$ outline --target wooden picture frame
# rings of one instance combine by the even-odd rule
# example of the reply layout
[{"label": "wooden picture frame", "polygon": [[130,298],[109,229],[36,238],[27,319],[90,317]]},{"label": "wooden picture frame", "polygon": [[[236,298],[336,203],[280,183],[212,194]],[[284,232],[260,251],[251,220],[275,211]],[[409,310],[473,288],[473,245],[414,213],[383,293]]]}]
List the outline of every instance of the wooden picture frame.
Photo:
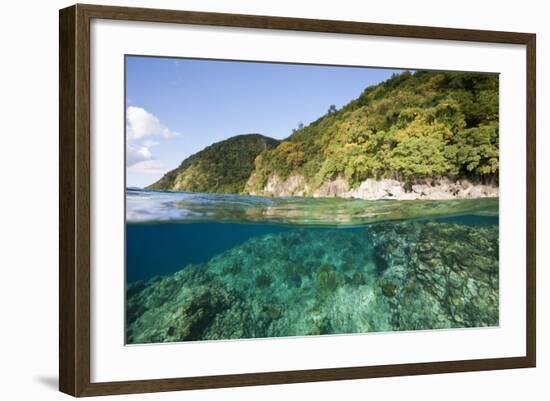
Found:
[{"label": "wooden picture frame", "polygon": [[[535,84],[536,62],[535,58],[536,38],[535,34],[338,21],[165,10],[87,5],[78,4],[61,10],[59,16],[60,37],[59,104],[60,143],[59,188],[60,259],[59,326],[59,391],[75,396],[87,396],[259,385],[352,379],[535,367],[536,361],[536,344],[535,209],[536,204],[535,171],[535,135],[536,105]],[[514,44],[526,46],[526,90],[527,108],[526,131],[527,135],[526,250],[525,272],[526,278],[526,356],[513,357],[389,365],[272,372],[111,382],[91,382],[90,375],[91,352],[90,315],[90,214],[91,210],[90,183],[90,20],[101,19],[167,23],[349,34]]]}]

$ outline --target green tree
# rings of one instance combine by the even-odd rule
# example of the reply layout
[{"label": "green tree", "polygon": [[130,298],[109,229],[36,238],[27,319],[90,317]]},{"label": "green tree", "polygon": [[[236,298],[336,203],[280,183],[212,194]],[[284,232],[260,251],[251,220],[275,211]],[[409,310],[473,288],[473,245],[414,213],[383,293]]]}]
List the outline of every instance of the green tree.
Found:
[{"label": "green tree", "polygon": [[457,162],[462,168],[463,173],[468,174],[474,174],[484,177],[488,175],[494,175],[498,171],[499,163],[498,130],[498,125],[493,123],[464,130],[460,132],[456,139],[457,149]]},{"label": "green tree", "polygon": [[397,172],[406,179],[413,177],[426,177],[439,176],[443,175],[449,171],[451,167],[449,162],[445,156],[444,149],[444,144],[439,138],[424,136],[426,137],[410,137],[402,141],[392,150],[389,163],[391,168]]}]

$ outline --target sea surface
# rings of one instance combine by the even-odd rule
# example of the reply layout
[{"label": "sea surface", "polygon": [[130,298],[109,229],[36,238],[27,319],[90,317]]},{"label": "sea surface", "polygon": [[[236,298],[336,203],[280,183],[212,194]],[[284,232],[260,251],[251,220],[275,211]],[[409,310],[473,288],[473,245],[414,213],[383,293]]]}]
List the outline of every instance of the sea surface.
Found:
[{"label": "sea surface", "polygon": [[158,342],[292,336],[498,326],[498,198],[440,201],[365,200],[330,198],[266,198],[240,195],[208,194],[128,189],[126,193],[126,278],[127,282],[126,341],[131,344]]}]

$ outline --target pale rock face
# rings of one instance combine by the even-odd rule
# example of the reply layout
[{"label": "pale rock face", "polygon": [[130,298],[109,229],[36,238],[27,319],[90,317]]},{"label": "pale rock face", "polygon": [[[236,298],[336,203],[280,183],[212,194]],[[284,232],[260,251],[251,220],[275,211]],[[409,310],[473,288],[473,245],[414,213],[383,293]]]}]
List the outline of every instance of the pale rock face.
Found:
[{"label": "pale rock face", "polygon": [[293,175],[289,176],[286,180],[282,181],[276,174],[272,174],[269,178],[267,183],[263,191],[275,197],[294,196],[306,196],[308,188],[302,175]]},{"label": "pale rock face", "polygon": [[494,185],[473,183],[467,179],[457,180],[452,180],[448,178],[424,179],[414,181],[408,190],[400,181],[389,179],[368,179],[364,181],[356,188],[350,189],[346,181],[341,177],[325,182],[310,194],[305,179],[302,175],[292,175],[283,181],[274,173],[269,178],[263,190],[263,195],[276,196],[302,196],[311,195],[315,197],[332,197],[355,198],[367,200],[389,199],[404,200],[415,200],[419,199],[430,200],[441,200],[498,197],[499,193],[498,186]]},{"label": "pale rock face", "polygon": [[348,191],[348,184],[343,178],[339,177],[334,180],[325,182],[316,190],[314,191],[313,196],[316,197],[346,197],[345,195]]},{"label": "pale rock face", "polygon": [[359,187],[345,194],[350,197],[370,200],[381,199],[415,200],[415,199],[438,200],[461,199],[491,197],[498,197],[498,186],[494,185],[475,184],[466,179],[453,181],[448,178],[434,179],[418,180],[412,184],[410,190],[407,191],[403,185],[399,181],[386,179],[380,180],[375,180],[369,179],[362,182]]},{"label": "pale rock face", "polygon": [[358,187],[350,191],[346,195],[348,197],[364,199],[383,199],[387,198],[404,199],[408,198],[406,193],[400,182],[396,180],[386,179],[382,180],[368,179],[361,183]]}]

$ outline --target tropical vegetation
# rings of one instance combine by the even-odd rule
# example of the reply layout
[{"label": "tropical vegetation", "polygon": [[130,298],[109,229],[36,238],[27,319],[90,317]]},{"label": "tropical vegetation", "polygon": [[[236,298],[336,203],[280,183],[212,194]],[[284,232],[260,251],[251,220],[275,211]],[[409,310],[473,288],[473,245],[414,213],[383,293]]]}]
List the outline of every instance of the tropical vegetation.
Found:
[{"label": "tropical vegetation", "polygon": [[[498,183],[499,153],[499,80],[497,74],[454,72],[417,71],[398,74],[379,84],[366,88],[358,98],[339,109],[332,104],[324,115],[308,125],[301,124],[282,142],[259,135],[235,137],[211,146],[185,160],[176,170],[170,172],[149,188],[156,189],[178,189],[207,192],[226,192],[261,191],[270,177],[277,175],[282,181],[295,174],[303,177],[310,192],[336,177],[342,177],[352,189],[368,178],[390,178],[409,183],[419,178],[438,177],[467,178],[471,180]],[[245,185],[252,175],[253,189]]]}]

